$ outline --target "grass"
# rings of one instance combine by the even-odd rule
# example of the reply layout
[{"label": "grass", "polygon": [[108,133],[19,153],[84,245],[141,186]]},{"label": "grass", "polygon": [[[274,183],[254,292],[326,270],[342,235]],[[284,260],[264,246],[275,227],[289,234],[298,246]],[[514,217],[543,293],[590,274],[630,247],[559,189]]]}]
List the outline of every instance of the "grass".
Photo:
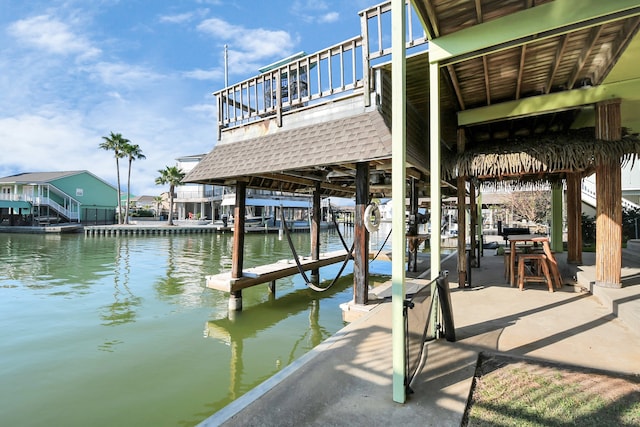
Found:
[{"label": "grass", "polygon": [[494,355],[482,355],[477,370],[473,388],[462,426],[469,426],[605,426],[640,426],[640,378],[631,376],[622,376],[580,368],[546,364]]}]

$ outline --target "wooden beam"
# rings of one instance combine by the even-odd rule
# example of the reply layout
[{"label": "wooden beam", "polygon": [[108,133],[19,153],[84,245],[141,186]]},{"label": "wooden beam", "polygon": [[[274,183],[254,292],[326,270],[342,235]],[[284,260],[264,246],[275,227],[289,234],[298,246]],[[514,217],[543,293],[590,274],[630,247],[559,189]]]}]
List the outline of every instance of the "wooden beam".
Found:
[{"label": "wooden beam", "polygon": [[[321,187],[319,182],[317,182],[313,194],[312,218],[311,223],[311,256],[312,260],[319,260],[320,254],[320,235],[321,213]],[[313,269],[311,272],[311,281],[316,284],[319,284],[319,269]]]},{"label": "wooden beam", "polygon": [[527,117],[571,109],[617,98],[639,100],[640,96],[640,79],[631,79],[620,82],[600,85],[595,87],[570,90],[505,102],[484,107],[462,111],[458,113],[458,126],[466,126],[492,122],[501,120]]},{"label": "wooden beam", "polygon": [[369,246],[369,235],[364,222],[364,213],[369,201],[369,165],[367,162],[357,163],[356,180],[356,192],[355,213],[354,236],[354,264],[353,268],[354,276],[354,303],[364,305],[368,303],[368,292],[369,272],[368,268],[369,260],[368,252]]},{"label": "wooden beam", "polygon": [[557,0],[460,30],[430,41],[429,50],[429,59],[431,63],[438,63],[442,66],[523,45],[530,42],[542,40],[583,29],[593,27],[634,16],[640,15],[640,7],[637,0],[621,0],[605,2],[601,0]]},{"label": "wooden beam", "polygon": [[576,62],[568,81],[567,82],[566,87],[570,89],[574,88],[578,77],[581,73],[583,69],[587,59],[591,53],[594,48],[595,44],[604,27],[600,26],[591,29],[588,37]]}]

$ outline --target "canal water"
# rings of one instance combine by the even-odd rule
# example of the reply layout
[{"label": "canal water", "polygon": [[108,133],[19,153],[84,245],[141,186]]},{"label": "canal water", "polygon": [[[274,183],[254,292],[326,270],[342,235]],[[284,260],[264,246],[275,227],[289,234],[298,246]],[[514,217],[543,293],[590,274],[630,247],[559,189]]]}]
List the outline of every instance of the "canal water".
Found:
[{"label": "canal water", "polygon": [[[231,234],[207,234],[152,236],[88,237],[81,235],[40,235],[0,234],[0,426],[63,426],[190,426],[198,423],[285,367],[344,326],[338,305],[351,299],[353,278],[351,262],[333,289],[322,294],[307,289],[299,275],[278,281],[276,298],[270,297],[265,284],[243,291],[244,310],[230,317],[227,309],[228,295],[205,287],[205,276],[230,269],[232,242]],[[289,246],[276,234],[248,235],[245,241],[245,268],[291,258]],[[322,232],[322,251],[338,250],[343,246],[335,231]],[[391,264],[375,260],[371,265],[372,281],[384,281]],[[309,255],[309,237],[307,233],[292,234],[299,255]],[[339,265],[321,268],[321,279],[332,280]],[[385,240],[386,232],[372,234],[372,252]]]}]

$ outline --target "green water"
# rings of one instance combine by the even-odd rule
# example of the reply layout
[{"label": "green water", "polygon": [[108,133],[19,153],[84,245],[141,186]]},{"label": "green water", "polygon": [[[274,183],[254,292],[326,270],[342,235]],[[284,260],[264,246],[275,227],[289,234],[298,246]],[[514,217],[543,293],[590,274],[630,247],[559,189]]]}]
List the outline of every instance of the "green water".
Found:
[{"label": "green water", "polygon": [[[112,237],[86,237],[82,235],[30,235],[0,234],[0,426],[193,426],[280,370],[344,326],[338,305],[352,299],[352,266],[330,292],[317,293],[306,288],[299,275],[278,281],[276,299],[270,298],[265,284],[243,291],[243,311],[229,318],[225,293],[205,288],[205,276],[230,269],[231,234]],[[246,236],[244,265],[249,267],[292,257],[285,239],[279,240],[277,234]],[[322,233],[322,251],[342,247],[335,232]],[[302,233],[293,236],[299,254],[309,254],[309,236]],[[331,280],[339,266],[323,267],[320,277]],[[389,269],[373,262],[372,271]]]}]

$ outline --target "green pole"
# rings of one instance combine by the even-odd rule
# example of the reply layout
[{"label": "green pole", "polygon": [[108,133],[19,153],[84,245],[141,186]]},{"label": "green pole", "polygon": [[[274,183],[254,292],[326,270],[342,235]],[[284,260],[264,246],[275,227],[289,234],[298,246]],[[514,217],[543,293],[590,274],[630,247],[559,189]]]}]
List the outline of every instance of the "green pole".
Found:
[{"label": "green pole", "polygon": [[406,393],[404,381],[406,372],[405,355],[405,335],[403,314],[405,294],[405,242],[406,226],[405,222],[406,172],[406,104],[405,100],[406,80],[405,21],[405,0],[392,0],[391,6],[392,20],[392,159],[392,230],[392,246],[393,250],[392,265],[392,331],[393,401],[400,403],[404,403],[406,399]]},{"label": "green pole", "polygon": [[562,185],[558,183],[552,184],[551,196],[551,209],[552,213],[551,226],[551,236],[550,247],[555,252],[563,252],[563,190]]}]

